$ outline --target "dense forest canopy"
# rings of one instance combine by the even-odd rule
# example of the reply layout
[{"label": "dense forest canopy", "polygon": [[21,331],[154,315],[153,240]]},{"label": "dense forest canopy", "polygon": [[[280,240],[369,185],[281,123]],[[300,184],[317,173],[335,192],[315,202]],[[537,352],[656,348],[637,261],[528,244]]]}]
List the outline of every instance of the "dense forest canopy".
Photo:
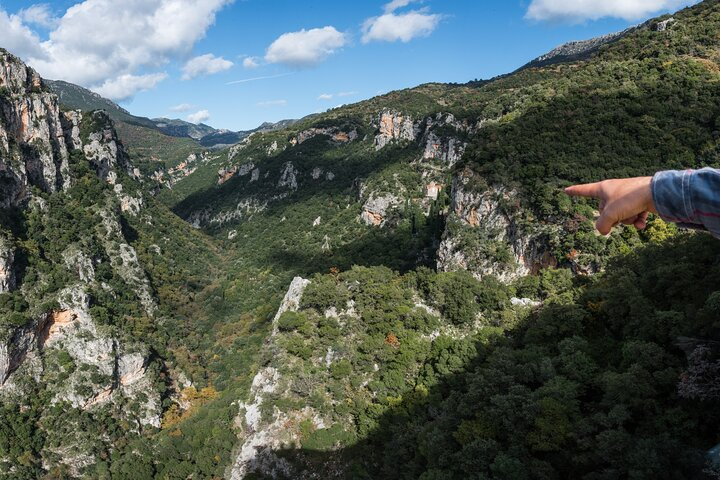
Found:
[{"label": "dense forest canopy", "polygon": [[[47,318],[65,318],[63,291],[83,291],[96,338],[110,338],[112,354],[141,355],[146,390],[96,405],[75,406],[61,395],[70,384],[75,397],[94,398],[103,385],[120,390],[119,365],[107,372],[81,360],[73,347],[52,346],[26,350],[29,361],[7,373],[13,389],[0,387],[0,479],[69,478],[134,479],[221,478],[235,476],[246,441],[266,432],[274,464],[256,464],[245,478],[570,479],[720,479],[720,460],[707,456],[720,437],[720,242],[702,233],[687,233],[654,217],[645,231],[622,227],[606,238],[593,231],[596,204],[568,199],[561,190],[570,183],[647,174],[666,168],[720,167],[720,1],[708,0],[674,15],[667,29],[658,32],[656,19],[579,58],[529,67],[496,79],[462,85],[428,84],[329,111],[221,151],[196,156],[193,146],[132,125],[119,128],[119,152],[126,148],[133,168],[117,170],[116,184],[97,177],[101,170],[78,147],[69,153],[70,186],[54,193],[33,185],[31,203],[0,210],[0,236],[13,246],[17,288],[0,295],[0,339],[8,345]],[[455,163],[424,157],[428,147],[411,133],[425,129],[439,145],[464,145]],[[114,130],[105,115],[84,113],[79,137],[112,137]],[[382,114],[409,126],[409,137],[377,145]],[[42,88],[19,92],[0,88],[0,126],[18,97],[44,94]],[[296,275],[309,279],[293,308],[275,312]],[[23,158],[41,154],[41,146],[10,142],[8,154]],[[450,244],[461,268],[440,268],[442,246]],[[140,409],[156,400],[157,424],[143,423]],[[539,264],[513,275],[526,252],[538,254]],[[368,222],[362,217],[380,198],[391,206]],[[180,161],[187,164],[168,186],[167,177]],[[430,181],[443,187],[433,198],[426,193]],[[468,216],[461,201],[478,204]],[[262,384],[264,371],[276,383]]]}]

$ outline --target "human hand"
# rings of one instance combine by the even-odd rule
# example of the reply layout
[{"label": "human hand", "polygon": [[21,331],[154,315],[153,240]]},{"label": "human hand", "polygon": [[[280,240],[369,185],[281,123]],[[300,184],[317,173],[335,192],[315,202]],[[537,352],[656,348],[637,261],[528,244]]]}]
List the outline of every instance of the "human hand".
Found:
[{"label": "human hand", "polygon": [[564,190],[568,195],[581,197],[594,198],[601,200],[599,209],[601,214],[596,223],[597,230],[604,235],[609,234],[613,227],[620,223],[628,225],[633,225],[638,229],[644,229],[647,223],[647,217],[650,212],[657,213],[652,197],[651,186],[652,177],[635,177],[637,178],[607,180],[595,183],[571,186]]}]

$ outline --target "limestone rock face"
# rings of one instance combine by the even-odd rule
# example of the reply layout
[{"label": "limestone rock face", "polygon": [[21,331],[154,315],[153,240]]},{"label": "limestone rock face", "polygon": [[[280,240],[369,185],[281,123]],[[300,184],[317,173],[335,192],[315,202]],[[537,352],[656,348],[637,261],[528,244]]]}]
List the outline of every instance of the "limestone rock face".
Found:
[{"label": "limestone rock face", "polygon": [[429,132],[425,138],[425,145],[423,153],[423,160],[437,160],[452,166],[460,160],[466,148],[467,144],[455,138],[440,138],[433,132]]},{"label": "limestone rock face", "polygon": [[81,149],[83,144],[82,140],[80,137],[80,124],[83,118],[81,111],[71,111],[69,112],[65,112],[65,129],[67,133],[67,138],[68,146],[73,149]]},{"label": "limestone rock face", "polygon": [[255,164],[252,162],[247,162],[249,163],[242,164],[239,168],[238,172],[238,176],[245,176],[251,173],[255,168]]},{"label": "limestone rock face", "polygon": [[[460,122],[451,114],[438,113],[433,117],[426,118],[424,122],[424,132],[421,137],[420,144],[423,149],[423,160],[435,160],[447,164],[447,166],[452,166],[459,161],[464,153],[468,143],[463,139],[467,133],[471,133],[477,130],[478,126],[469,124],[466,122]],[[450,132],[457,132],[454,134]]]},{"label": "limestone rock face", "polygon": [[124,238],[117,213],[109,209],[105,209],[99,213],[103,219],[99,234],[103,241],[104,248],[111,261],[112,267],[125,282],[132,287],[140,302],[148,315],[152,317],[157,309],[157,305],[152,293],[149,281],[145,272],[138,262],[137,252]]},{"label": "limestone rock face", "polygon": [[237,165],[230,166],[224,167],[218,170],[218,176],[217,185],[221,185],[225,183],[231,179],[236,174],[238,169]]},{"label": "limestone rock face", "polygon": [[132,170],[126,154],[122,147],[109,117],[103,111],[97,111],[92,113],[94,123],[102,126],[100,131],[94,132],[90,134],[86,144],[82,147],[87,159],[93,164],[97,171],[100,178],[107,181],[112,173],[118,168],[132,175]]},{"label": "limestone rock face", "polygon": [[10,54],[0,50],[0,186],[0,207],[5,208],[21,204],[29,198],[31,187],[36,187],[46,192],[55,192],[69,187],[71,182],[68,163],[69,149],[77,146],[75,139],[79,131],[73,130],[73,121],[77,120],[77,112],[61,113],[57,97],[47,91],[39,75]]},{"label": "limestone rock face", "polygon": [[303,293],[305,289],[311,282],[301,277],[295,277],[291,283],[281,304],[273,320],[274,324],[273,333],[277,334],[277,328],[276,324],[282,314],[288,311],[297,311],[299,308]]},{"label": "limestone rock face", "polygon": [[0,294],[12,291],[15,287],[14,257],[15,259],[14,249],[11,244],[10,241],[0,234]]},{"label": "limestone rock face", "polygon": [[303,143],[319,135],[323,135],[329,137],[332,142],[339,143],[348,143],[357,139],[358,135],[357,130],[353,129],[347,132],[337,127],[329,127],[325,128],[312,128],[302,131],[292,138],[290,140],[291,145],[295,146]]},{"label": "limestone rock face", "polygon": [[[298,478],[288,461],[281,458],[273,451],[298,442],[299,438],[287,426],[291,424],[298,425],[301,421],[310,420],[317,426],[323,426],[322,421],[312,407],[306,407],[301,410],[287,413],[274,409],[271,421],[262,421],[261,407],[268,396],[279,393],[289,388],[288,379],[282,377],[274,366],[265,366],[257,373],[253,380],[248,401],[239,404],[239,413],[235,423],[243,430],[241,443],[236,457],[231,468],[229,477],[234,480],[244,479],[250,472],[260,472],[272,478]],[[273,331],[266,346],[272,350],[274,339],[278,335],[277,323],[282,314],[288,311],[298,311],[304,290],[311,281],[296,276],[291,283],[285,296],[273,320]]]},{"label": "limestone rock face", "polygon": [[656,24],[654,29],[653,30],[658,32],[662,32],[666,31],[671,24],[676,22],[675,18],[673,17],[672,17],[660,22]]},{"label": "limestone rock face", "polygon": [[71,245],[63,254],[63,260],[67,268],[78,276],[79,280],[85,283],[95,282],[95,270],[93,261],[82,250],[78,245]]},{"label": "limestone rock face", "polygon": [[616,32],[582,41],[572,41],[562,45],[543,55],[530,62],[529,66],[541,65],[550,61],[558,58],[579,56],[622,37],[630,33],[638,28],[638,26],[634,26],[620,32]]},{"label": "limestone rock face", "polygon": [[[16,328],[4,342],[0,341],[0,395],[13,395],[13,378],[18,373],[43,376],[42,380],[54,395],[50,403],[67,402],[76,408],[89,409],[121,398],[141,398],[139,409],[131,413],[141,425],[160,426],[161,399],[153,385],[153,380],[147,377],[146,372],[149,356],[144,347],[136,346],[129,352],[130,346],[103,332],[95,324],[90,313],[90,299],[83,284],[76,284],[61,290],[57,298],[59,307],[26,326]],[[74,369],[60,383],[55,383],[52,371],[44,372],[47,361],[41,362],[42,357],[53,358],[54,352],[65,352],[74,363],[84,367]],[[51,370],[64,367],[53,366]]]},{"label": "limestone rock face", "polygon": [[217,212],[205,208],[191,213],[185,220],[195,228],[200,228],[206,225],[216,225],[221,226],[227,223],[250,217],[254,214],[264,211],[268,206],[268,201],[262,202],[252,197],[248,198],[244,198],[238,202],[234,209]]},{"label": "limestone rock face", "polygon": [[10,333],[6,341],[0,341],[0,388],[1,390],[10,376],[22,363],[25,359],[29,351],[37,346],[38,338],[39,333],[44,329],[46,320],[42,319],[28,325],[18,328]]},{"label": "limestone rock face", "polygon": [[[543,232],[524,225],[517,192],[498,187],[491,187],[481,192],[467,186],[472,175],[468,170],[455,177],[452,188],[452,203],[449,223],[454,222],[470,236],[478,238],[478,249],[468,248],[465,242],[452,233],[455,229],[447,228],[438,251],[438,271],[468,270],[479,278],[488,275],[493,275],[504,281],[509,282],[527,274],[534,273],[543,268],[556,265],[556,261],[549,253],[543,242]],[[509,257],[501,261],[483,253],[489,244],[507,251]]]},{"label": "limestone rock face", "polygon": [[282,187],[289,188],[295,191],[298,187],[297,176],[299,172],[291,162],[286,162],[284,165],[280,180],[278,182],[278,187]]},{"label": "limestone rock face", "polygon": [[384,225],[387,219],[389,211],[402,203],[402,199],[392,194],[384,194],[382,195],[372,194],[365,203],[361,215],[361,219],[366,225],[373,226],[380,226]]},{"label": "limestone rock face", "polygon": [[375,146],[376,150],[380,150],[393,141],[402,140],[413,141],[416,139],[418,132],[411,117],[397,112],[386,110],[381,113],[378,120],[379,133],[375,136]]}]

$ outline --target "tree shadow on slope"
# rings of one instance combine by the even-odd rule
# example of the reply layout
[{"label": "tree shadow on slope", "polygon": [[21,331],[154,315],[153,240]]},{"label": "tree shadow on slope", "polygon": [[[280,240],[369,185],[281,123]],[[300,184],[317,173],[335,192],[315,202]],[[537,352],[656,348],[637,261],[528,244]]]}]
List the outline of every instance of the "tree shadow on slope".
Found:
[{"label": "tree shadow on slope", "polygon": [[[475,344],[477,354],[459,365],[452,346],[436,353],[419,371],[434,372],[435,384],[422,385],[415,378],[401,397],[376,398],[371,405],[356,405],[354,397],[336,399],[338,406],[349,405],[359,439],[350,446],[332,449],[332,430],[310,431],[301,448],[275,452],[296,467],[294,478],[421,479],[620,479],[686,479],[717,478],[703,472],[706,451],[720,441],[720,397],[684,398],[678,395],[678,382],[688,382],[686,352],[678,347],[678,338],[687,337],[703,341],[720,339],[720,243],[700,235],[676,238],[673,243],[643,248],[640,252],[617,260],[606,275],[585,290],[575,302],[548,304],[503,334]],[[720,379],[716,377],[705,386],[711,391]]]},{"label": "tree shadow on slope", "polygon": [[339,246],[328,245],[328,250],[305,248],[299,245],[295,245],[285,250],[271,250],[261,262],[274,266],[282,271],[290,271],[297,275],[308,276],[317,273],[326,273],[335,268],[341,271],[349,270],[352,266],[385,266],[399,272],[406,272],[420,266],[434,268],[436,263],[436,251],[442,232],[442,219],[437,219],[437,226],[432,226],[414,233],[408,224],[395,228],[366,230],[361,236]]}]

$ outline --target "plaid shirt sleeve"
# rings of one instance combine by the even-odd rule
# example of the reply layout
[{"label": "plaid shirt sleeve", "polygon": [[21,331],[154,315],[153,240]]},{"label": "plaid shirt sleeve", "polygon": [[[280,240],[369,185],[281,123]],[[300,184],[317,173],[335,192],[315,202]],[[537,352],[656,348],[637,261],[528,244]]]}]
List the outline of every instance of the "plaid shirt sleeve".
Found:
[{"label": "plaid shirt sleeve", "polygon": [[651,187],[654,204],[661,218],[666,221],[677,223],[682,227],[709,230],[715,237],[720,238],[720,169],[704,168],[700,170],[668,171],[662,171],[655,174],[652,180]]}]

